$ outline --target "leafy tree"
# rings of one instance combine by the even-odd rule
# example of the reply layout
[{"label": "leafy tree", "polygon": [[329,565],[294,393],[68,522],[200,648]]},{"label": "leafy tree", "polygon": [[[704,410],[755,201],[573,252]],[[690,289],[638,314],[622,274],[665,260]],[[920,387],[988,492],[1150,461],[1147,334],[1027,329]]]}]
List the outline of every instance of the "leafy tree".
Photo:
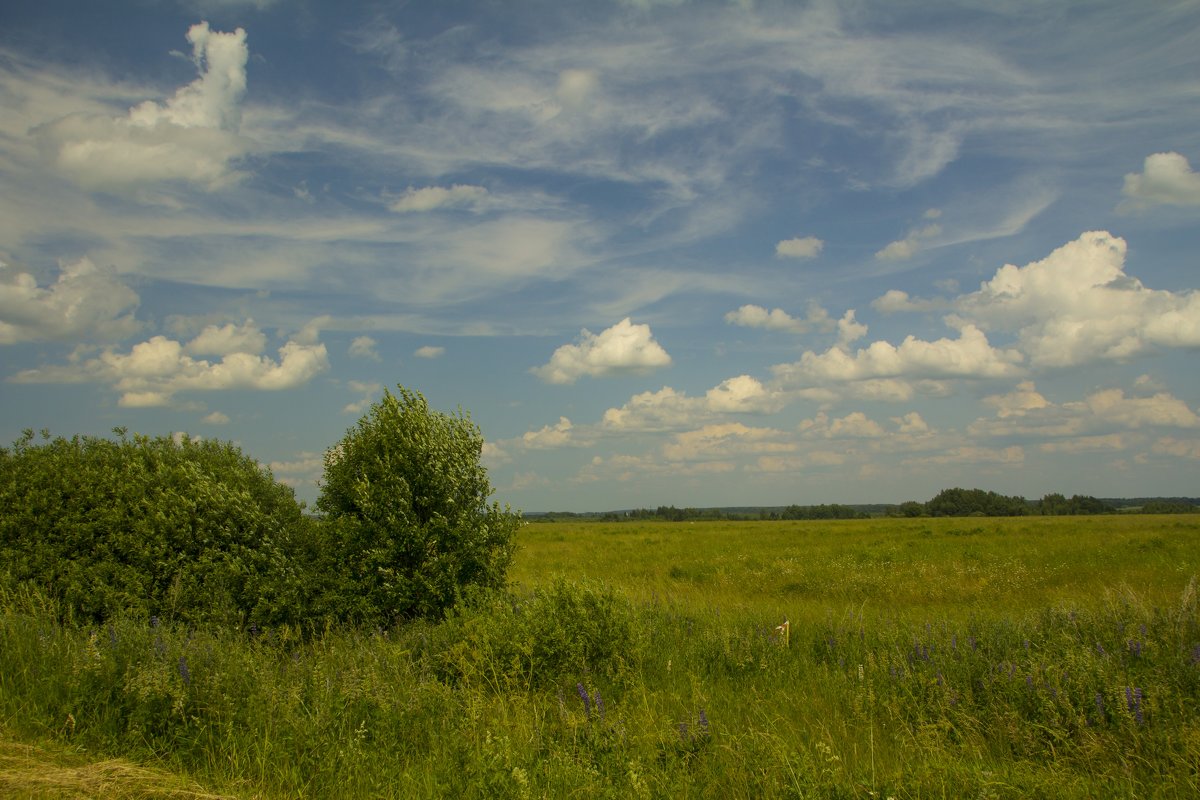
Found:
[{"label": "leafy tree", "polygon": [[43,443],[36,443],[30,430],[8,450],[0,448],[0,560],[10,581],[36,583],[77,619],[98,621],[121,613],[233,624],[281,622],[294,613],[302,594],[290,554],[303,530],[301,509],[291,489],[274,481],[270,473],[229,443],[132,435],[118,427],[119,441],[93,437],[53,438],[43,430]]},{"label": "leafy tree", "polygon": [[493,491],[480,458],[484,439],[476,425],[460,410],[455,416],[431,410],[422,394],[400,386],[396,395],[387,392],[325,456],[324,480],[316,508],[325,515],[336,584],[328,590],[325,612],[366,624],[386,624],[398,619],[442,616],[467,586],[502,587],[514,553],[514,535],[522,523],[519,514],[488,500]]}]

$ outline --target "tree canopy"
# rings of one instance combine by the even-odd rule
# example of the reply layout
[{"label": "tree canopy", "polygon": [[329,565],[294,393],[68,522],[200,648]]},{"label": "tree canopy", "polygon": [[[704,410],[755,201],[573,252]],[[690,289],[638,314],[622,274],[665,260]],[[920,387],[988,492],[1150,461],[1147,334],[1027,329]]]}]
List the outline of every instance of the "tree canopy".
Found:
[{"label": "tree canopy", "polygon": [[422,394],[400,386],[396,395],[386,391],[339,443],[326,452],[323,484],[316,506],[331,525],[332,547],[342,556],[338,605],[354,608],[352,616],[363,622],[385,623],[398,618],[441,616],[466,586],[501,587],[514,553],[514,536],[521,523],[520,515],[489,500],[493,491],[480,460],[484,438],[466,413],[448,414],[432,410]]}]

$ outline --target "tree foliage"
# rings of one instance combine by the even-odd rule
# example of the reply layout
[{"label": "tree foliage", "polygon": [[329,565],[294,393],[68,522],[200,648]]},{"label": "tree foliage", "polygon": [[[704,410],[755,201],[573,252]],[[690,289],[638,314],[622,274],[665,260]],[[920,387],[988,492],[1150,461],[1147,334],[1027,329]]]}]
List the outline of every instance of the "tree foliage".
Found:
[{"label": "tree foliage", "polygon": [[422,394],[398,386],[398,395],[387,392],[326,455],[323,483],[317,506],[329,525],[330,551],[338,553],[341,562],[330,566],[338,575],[328,606],[346,610],[355,622],[381,624],[404,618],[441,616],[466,586],[501,587],[514,553],[514,536],[521,523],[520,515],[489,501],[492,491],[485,468],[480,463],[483,439],[478,428],[461,409],[456,416],[431,410]]},{"label": "tree foliage", "polygon": [[299,591],[289,553],[302,530],[301,511],[292,491],[232,444],[183,438],[132,436],[118,428],[119,441],[93,437],[54,438],[35,443],[32,431],[0,453],[0,561],[10,581],[35,583],[51,594],[66,611],[84,620],[99,620],[123,613],[225,623],[278,621],[294,607]]}]

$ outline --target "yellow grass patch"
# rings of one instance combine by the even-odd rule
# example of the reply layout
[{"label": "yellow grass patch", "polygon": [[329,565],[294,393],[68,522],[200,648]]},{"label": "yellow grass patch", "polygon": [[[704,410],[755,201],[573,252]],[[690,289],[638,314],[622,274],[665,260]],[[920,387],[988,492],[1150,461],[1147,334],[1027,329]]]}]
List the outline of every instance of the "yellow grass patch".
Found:
[{"label": "yellow grass patch", "polygon": [[85,757],[44,747],[15,742],[7,732],[0,731],[0,796],[8,798],[53,799],[78,798],[111,798],[115,800],[128,800],[134,798],[156,798],[186,800],[231,800],[228,796],[210,793],[191,781],[162,769],[140,766],[124,759],[110,759],[99,761],[87,761]]}]

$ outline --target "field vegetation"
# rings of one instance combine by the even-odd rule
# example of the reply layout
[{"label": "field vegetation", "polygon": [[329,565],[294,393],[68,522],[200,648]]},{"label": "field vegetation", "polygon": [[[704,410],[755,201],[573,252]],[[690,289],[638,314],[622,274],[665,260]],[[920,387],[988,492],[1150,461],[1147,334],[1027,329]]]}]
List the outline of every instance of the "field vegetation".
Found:
[{"label": "field vegetation", "polygon": [[[162,773],[162,783],[125,796],[336,797],[1190,797],[1200,796],[1200,516],[1094,516],[686,523],[549,523],[521,528],[507,589],[473,589],[443,617],[378,626],[210,625],[124,613],[103,621],[75,618],[59,597],[9,583],[0,596],[0,725],[10,743],[0,761],[0,793],[31,796],[89,796],[60,787],[47,794],[30,782],[27,759],[49,752],[53,763],[127,764],[143,780]],[[18,751],[24,767],[7,766]]]}]

